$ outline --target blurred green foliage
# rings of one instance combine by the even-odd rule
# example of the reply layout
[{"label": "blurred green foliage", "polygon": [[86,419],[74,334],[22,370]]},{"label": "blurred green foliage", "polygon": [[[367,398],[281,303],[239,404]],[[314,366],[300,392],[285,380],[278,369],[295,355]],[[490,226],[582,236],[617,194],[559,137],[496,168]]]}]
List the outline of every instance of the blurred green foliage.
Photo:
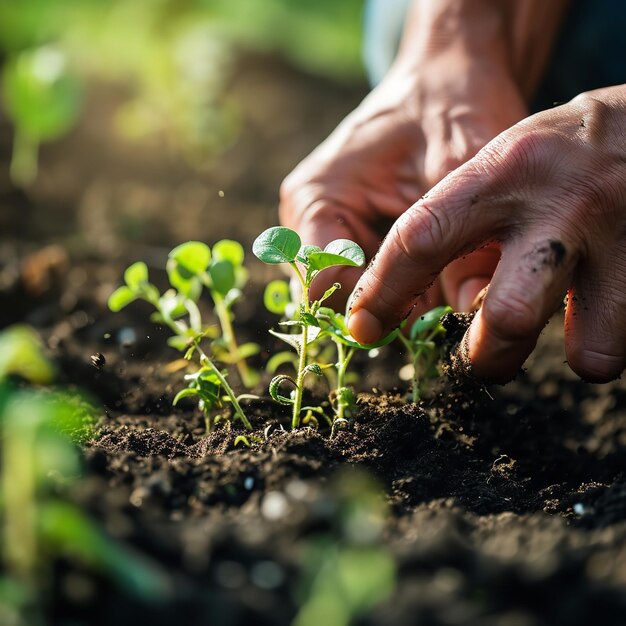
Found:
[{"label": "blurred green foliage", "polygon": [[236,48],[278,53],[305,70],[343,81],[355,81],[362,77],[360,54],[362,0],[129,0],[1,0],[0,5],[0,59],[4,57],[3,80],[4,107],[16,128],[14,178],[23,185],[31,183],[36,173],[37,145],[42,141],[51,140],[67,131],[79,115],[79,90],[76,78],[116,81],[127,86],[128,97],[121,105],[117,115],[118,129],[130,137],[146,137],[160,132],[194,164],[200,165],[231,142],[238,129],[237,108],[224,92]]},{"label": "blurred green foliage", "polygon": [[161,598],[169,589],[169,580],[155,564],[129,551],[102,532],[80,508],[66,500],[67,492],[81,475],[81,458],[74,442],[94,437],[95,409],[77,394],[17,384],[16,378],[32,384],[46,384],[51,382],[54,370],[43,354],[40,340],[31,328],[19,324],[0,332],[0,624],[33,625],[44,624],[40,611],[52,583],[50,573],[55,559],[64,558],[105,574],[128,592],[148,599]]}]

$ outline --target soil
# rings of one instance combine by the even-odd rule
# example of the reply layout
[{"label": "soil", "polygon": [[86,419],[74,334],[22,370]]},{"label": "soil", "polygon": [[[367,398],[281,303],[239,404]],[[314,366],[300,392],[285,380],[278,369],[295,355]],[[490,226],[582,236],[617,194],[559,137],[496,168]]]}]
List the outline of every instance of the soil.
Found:
[{"label": "soil", "polygon": [[[95,120],[105,119],[116,99],[102,86],[77,130],[61,143],[43,150],[41,180],[27,196],[4,183],[0,198],[6,226],[0,248],[0,324],[24,320],[38,328],[59,368],[60,384],[87,391],[101,411],[96,437],[83,447],[84,477],[68,494],[111,536],[156,567],[168,582],[161,598],[141,598],[85,566],[59,558],[53,582],[41,592],[47,624],[264,625],[305,624],[326,620],[327,624],[509,626],[626,624],[626,387],[622,381],[600,386],[582,383],[564,365],[560,316],[546,329],[535,355],[512,384],[488,389],[473,381],[448,378],[429,400],[418,406],[405,403],[405,386],[396,375],[403,357],[388,347],[378,359],[357,361],[359,406],[353,425],[331,438],[325,429],[289,431],[289,415],[264,397],[247,403],[254,427],[249,447],[233,445],[242,430],[236,423],[206,436],[202,417],[189,406],[172,408],[172,397],[184,383],[179,354],[165,347],[166,331],[149,323],[146,309],[138,304],[114,316],[104,305],[128,261],[146,259],[158,284],[168,248],[188,238],[237,238],[248,246],[259,230],[275,223],[276,190],[281,179],[361,97],[364,89],[333,85],[293,70],[277,59],[255,57],[244,61],[230,88],[243,107],[243,133],[208,173],[198,173],[181,164],[177,154],[119,140]],[[394,577],[377,602],[367,602],[371,589],[343,618],[334,605],[355,591],[341,577],[340,560],[356,553],[374,556],[363,564],[359,581],[373,579],[379,592],[385,585],[375,563],[391,563]],[[265,332],[276,321],[260,310],[260,290],[271,271],[251,261],[252,291],[237,311],[237,330],[243,339],[270,345]],[[269,355],[263,351],[255,364],[260,367]],[[7,145],[1,144],[0,155],[6,162]],[[211,211],[221,219],[205,221]]]}]

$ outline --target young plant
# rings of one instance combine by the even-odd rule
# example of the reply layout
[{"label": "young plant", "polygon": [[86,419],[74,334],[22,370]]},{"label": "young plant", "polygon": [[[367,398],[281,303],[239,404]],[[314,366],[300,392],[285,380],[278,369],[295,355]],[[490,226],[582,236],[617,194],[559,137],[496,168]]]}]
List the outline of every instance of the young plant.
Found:
[{"label": "young plant", "polygon": [[[239,402],[245,395],[237,397],[226,379],[227,374],[214,363],[215,359],[239,365],[242,378],[251,376],[244,359],[259,349],[254,343],[237,346],[231,324],[232,306],[241,296],[241,288],[247,276],[242,264],[243,252],[239,243],[225,240],[215,245],[212,254],[208,246],[200,242],[186,242],[170,252],[167,268],[171,288],[162,294],[149,280],[148,269],[144,262],[137,262],[128,267],[124,274],[125,284],[111,294],[107,305],[115,313],[137,299],[149,302],[156,310],[151,319],[170,328],[175,336],[168,338],[168,344],[184,352],[186,360],[191,360],[196,353],[199,358],[199,369],[186,377],[190,385],[174,397],[174,404],[184,397],[195,397],[205,418],[207,431],[212,431],[216,422],[216,410],[221,409],[224,398],[231,402],[235,414],[248,430],[252,428]],[[204,325],[197,302],[205,286],[210,292],[214,301],[218,318],[223,323],[221,338],[214,327]],[[200,345],[205,338],[212,338],[213,359],[209,356]]]},{"label": "young plant", "polygon": [[[296,380],[286,375],[276,376],[270,383],[270,395],[279,403],[292,406],[292,428],[300,427],[304,382],[307,374],[312,373],[319,376],[322,372],[320,365],[316,363],[309,363],[309,345],[316,341],[322,329],[316,316],[322,303],[341,287],[338,283],[333,284],[319,299],[311,302],[309,294],[312,282],[322,271],[331,267],[342,266],[360,267],[365,263],[364,251],[355,243],[345,239],[334,240],[323,249],[312,245],[303,245],[298,234],[287,227],[273,227],[263,232],[253,243],[253,252],[263,262],[273,265],[289,264],[301,287],[301,297],[298,307],[298,318],[281,322],[282,325],[299,327],[300,331],[296,334],[281,333],[270,330],[272,334],[296,349],[298,357]],[[280,393],[280,386],[285,383],[290,383],[294,388],[289,397]]]},{"label": "young plant", "polygon": [[395,339],[399,333],[399,329],[395,329],[377,342],[372,344],[360,344],[353,338],[348,329],[345,316],[328,307],[319,307],[316,316],[322,330],[321,336],[328,336],[335,345],[337,352],[337,360],[335,365],[337,374],[335,387],[330,394],[330,399],[335,415],[333,422],[333,428],[346,422],[346,417],[349,417],[356,404],[356,399],[353,389],[346,384],[347,368],[353,356],[357,350],[372,350],[386,345]]},{"label": "young plant", "polygon": [[407,337],[400,333],[398,337],[407,349],[413,369],[411,392],[411,398],[413,403],[419,402],[423,393],[426,380],[439,376],[437,365],[440,357],[439,348],[436,339],[444,335],[446,331],[441,322],[441,318],[453,310],[448,305],[434,308],[423,315],[414,322]]},{"label": "young plant", "polygon": [[[31,384],[44,385],[53,381],[54,369],[42,352],[40,340],[31,328],[19,325],[8,328],[0,332],[0,516],[0,552],[2,556],[4,578],[0,575],[0,587],[9,585],[22,591],[22,596],[14,608],[16,613],[27,612],[32,615],[32,610],[40,597],[53,564],[59,557],[83,563],[108,575],[124,589],[130,589],[148,599],[160,597],[167,592],[169,581],[164,573],[154,565],[134,555],[106,536],[77,506],[61,498],[60,494],[68,489],[80,474],[80,459],[75,442],[93,438],[96,410],[77,394],[12,384],[10,376],[17,376]],[[27,623],[19,619],[15,623]]]},{"label": "young plant", "polygon": [[9,57],[2,70],[2,88],[1,92],[4,108],[14,126],[14,141],[10,172],[12,178],[15,183],[24,186],[28,185],[34,181],[38,170],[38,150],[41,143],[57,139],[67,133],[78,118],[81,105],[81,89],[77,81],[67,70],[67,60],[61,51],[51,46],[43,46],[37,49],[20,52]]}]

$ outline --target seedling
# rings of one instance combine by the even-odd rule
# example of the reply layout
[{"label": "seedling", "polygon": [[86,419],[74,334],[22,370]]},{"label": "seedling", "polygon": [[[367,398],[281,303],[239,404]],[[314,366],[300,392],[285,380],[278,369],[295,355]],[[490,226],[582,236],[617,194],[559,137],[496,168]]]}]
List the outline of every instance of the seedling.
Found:
[{"label": "seedling", "polygon": [[[205,418],[207,431],[212,431],[217,420],[216,413],[222,406],[223,399],[231,402],[235,414],[248,430],[252,428],[239,402],[248,395],[236,396],[226,379],[227,373],[214,364],[214,359],[238,365],[241,377],[249,383],[253,383],[253,375],[245,363],[245,358],[259,350],[256,344],[237,345],[231,324],[233,304],[241,297],[241,288],[248,276],[243,265],[243,250],[237,242],[225,240],[215,244],[212,255],[208,246],[200,242],[186,242],[170,252],[167,270],[171,288],[161,295],[157,287],[150,283],[147,266],[142,262],[137,262],[128,267],[124,274],[125,284],[112,293],[107,304],[114,313],[136,300],[145,300],[157,309],[150,319],[169,327],[175,335],[168,340],[169,345],[185,352],[185,359],[190,360],[197,354],[199,358],[199,370],[185,377],[190,385],[175,396],[174,405],[182,398],[192,396],[198,399],[198,405]],[[197,302],[204,287],[208,289],[214,301],[216,314],[222,325],[221,338],[214,327],[204,325]],[[205,338],[212,338],[213,359],[209,356],[200,345]]]},{"label": "seedling", "polygon": [[25,326],[14,326],[0,332],[0,457],[2,461],[0,476],[0,542],[5,578],[0,578],[0,587],[10,586],[23,592],[15,608],[18,612],[39,597],[51,565],[60,556],[81,562],[108,575],[122,587],[143,595],[147,600],[163,596],[169,584],[165,574],[152,564],[133,555],[103,533],[74,505],[60,499],[59,493],[67,489],[80,474],[79,454],[73,440],[92,438],[96,411],[78,395],[48,389],[18,388],[8,378],[16,375],[33,384],[46,384],[52,381],[54,369],[42,353],[40,341],[32,329]]},{"label": "seedling", "polygon": [[439,376],[437,365],[440,355],[436,339],[444,335],[446,331],[441,322],[441,318],[453,310],[448,305],[434,308],[423,315],[414,322],[407,337],[400,333],[398,337],[407,349],[413,368],[411,392],[411,398],[413,403],[419,402],[422,396],[426,380]]},{"label": "seedling", "polygon": [[399,329],[395,329],[377,342],[372,344],[360,344],[353,338],[348,329],[345,316],[328,307],[319,307],[316,316],[322,330],[322,336],[328,336],[335,345],[337,352],[336,371],[337,375],[335,387],[330,394],[331,404],[334,410],[333,431],[338,426],[344,425],[356,406],[356,397],[352,388],[346,385],[347,368],[353,356],[357,350],[372,350],[386,345],[395,339],[399,333]]},{"label": "seedling", "polygon": [[24,51],[9,58],[2,71],[2,93],[5,109],[15,127],[13,151],[10,172],[14,182],[24,186],[32,183],[36,176],[38,168],[38,148],[42,142],[54,140],[67,132],[75,122],[80,111],[81,99],[79,83],[66,71],[67,61],[61,51],[51,46],[44,46],[34,50]]},{"label": "seedling", "polygon": [[[309,295],[312,282],[325,269],[338,266],[359,267],[365,263],[364,251],[355,243],[345,239],[336,240],[328,244],[324,250],[315,245],[303,245],[298,234],[287,227],[273,227],[263,232],[253,243],[253,252],[263,262],[273,265],[287,264],[291,267],[301,286],[301,297],[298,307],[298,318],[282,322],[281,325],[299,327],[301,331],[297,334],[280,333],[270,329],[270,333],[292,346],[298,354],[297,374],[295,380],[291,377],[283,374],[275,377],[270,383],[269,392],[273,399],[279,403],[292,406],[292,428],[298,428],[301,420],[302,402],[305,377],[311,373],[319,376],[323,373],[318,363],[309,363],[308,352],[309,345],[315,341],[322,330],[316,315],[322,303],[341,287],[338,282],[334,284],[317,300],[311,302]],[[293,392],[288,396],[282,394],[279,389],[286,382],[293,386]]]}]

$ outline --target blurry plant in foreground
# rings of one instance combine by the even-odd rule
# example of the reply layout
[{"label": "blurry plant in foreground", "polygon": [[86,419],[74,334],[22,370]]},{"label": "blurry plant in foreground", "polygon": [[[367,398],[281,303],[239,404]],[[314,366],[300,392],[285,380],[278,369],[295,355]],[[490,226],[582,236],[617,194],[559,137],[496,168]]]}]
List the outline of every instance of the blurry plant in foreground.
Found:
[{"label": "blurry plant in foreground", "polygon": [[155,566],[136,556],[108,537],[76,506],[62,497],[80,475],[79,455],[72,439],[84,440],[93,436],[94,409],[78,396],[47,389],[19,386],[13,381],[16,376],[38,386],[51,382],[55,371],[41,352],[38,337],[28,326],[15,326],[0,332],[0,458],[1,462],[0,485],[0,623],[41,624],[40,608],[50,583],[50,571],[56,559],[62,557],[108,575],[126,591],[154,599],[167,590],[167,580]]},{"label": "blurry plant in foreground", "polygon": [[390,597],[395,588],[396,568],[393,556],[382,544],[382,534],[387,520],[387,508],[382,495],[381,487],[367,474],[353,470],[340,473],[335,484],[338,501],[338,524],[334,533],[320,535],[310,542],[304,554],[304,568],[301,587],[300,611],[293,622],[294,626],[315,626],[322,624],[337,626],[349,626],[354,620],[370,611]]}]

